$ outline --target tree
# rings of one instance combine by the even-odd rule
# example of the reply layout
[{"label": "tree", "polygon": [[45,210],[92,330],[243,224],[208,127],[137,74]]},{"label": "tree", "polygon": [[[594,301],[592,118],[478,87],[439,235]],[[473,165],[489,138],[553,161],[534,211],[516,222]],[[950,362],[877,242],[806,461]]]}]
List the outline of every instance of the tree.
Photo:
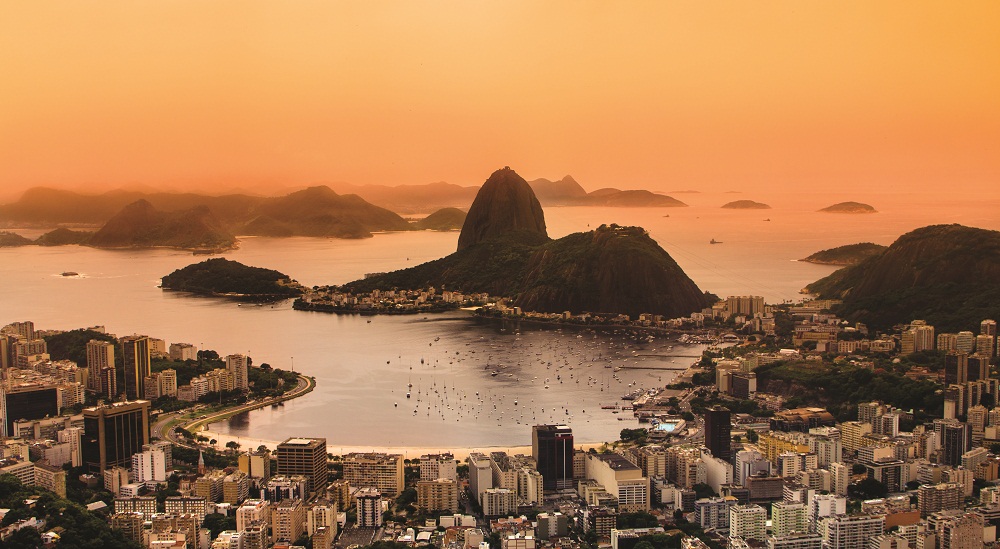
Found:
[{"label": "tree", "polygon": [[226,443],[226,447],[234,451],[234,452],[238,450],[241,446],[238,442],[234,441],[230,441]]},{"label": "tree", "polygon": [[867,478],[860,482],[848,487],[848,495],[853,499],[857,499],[864,500],[882,498],[888,495],[888,488],[881,482],[873,478]]},{"label": "tree", "polygon": [[752,430],[747,430],[746,433],[748,442],[752,444],[756,443],[758,441],[759,437],[758,433],[756,431]]},{"label": "tree", "polygon": [[718,495],[710,485],[703,483],[698,483],[693,486],[694,491],[696,492],[696,497],[699,499],[705,498],[714,497]]}]

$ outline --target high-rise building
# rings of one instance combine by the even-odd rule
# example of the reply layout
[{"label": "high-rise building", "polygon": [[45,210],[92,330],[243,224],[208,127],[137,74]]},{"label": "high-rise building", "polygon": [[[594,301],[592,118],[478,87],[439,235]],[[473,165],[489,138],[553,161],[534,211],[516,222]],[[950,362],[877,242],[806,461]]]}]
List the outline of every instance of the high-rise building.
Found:
[{"label": "high-rise building", "polygon": [[169,346],[169,356],[171,360],[176,361],[197,360],[198,349],[193,345],[186,343],[174,343]]},{"label": "high-rise building", "polygon": [[226,367],[228,371],[232,372],[234,380],[234,389],[245,391],[249,389],[248,370],[248,356],[240,354],[233,354],[226,357]]},{"label": "high-rise building", "polygon": [[52,380],[37,378],[26,378],[22,381],[10,377],[10,372],[19,370],[9,370],[7,374],[7,378],[0,382],[0,418],[4,419],[0,430],[0,434],[13,437],[18,435],[14,429],[14,423],[19,420],[32,420],[58,416],[61,402],[59,385]]},{"label": "high-rise building", "polygon": [[945,379],[944,381],[946,385],[955,384],[963,384],[969,381],[968,353],[963,351],[949,351],[945,357]]},{"label": "high-rise building", "polygon": [[297,475],[302,475],[309,479],[309,492],[325,489],[329,477],[326,438],[289,438],[277,446],[277,474],[286,476]]},{"label": "high-rise building", "polygon": [[421,456],[419,464],[420,480],[428,481],[443,478],[457,480],[457,464],[453,454],[447,453],[443,454],[426,454]]},{"label": "high-rise building", "polygon": [[150,481],[166,481],[167,477],[166,455],[163,449],[159,448],[148,448],[150,449],[133,454],[131,458],[131,475],[133,481],[142,483]]},{"label": "high-rise building", "polygon": [[573,465],[574,443],[572,429],[564,425],[535,425],[532,431],[532,455],[536,462],[536,467],[543,478],[543,486],[545,490],[555,490],[573,487]]},{"label": "high-rise building", "polygon": [[422,480],[417,482],[417,508],[426,511],[445,511],[454,512],[458,510],[458,485],[455,480],[444,478],[440,478],[435,480]]},{"label": "high-rise building", "polygon": [[145,336],[134,335],[126,337],[121,340],[124,365],[124,378],[126,399],[133,400],[142,398],[145,394],[144,380],[151,374],[151,362],[149,338]]},{"label": "high-rise building", "polygon": [[343,463],[344,467],[343,478],[350,482],[351,486],[376,488],[389,497],[397,497],[404,488],[404,462],[402,454],[362,453],[352,453],[344,456]]},{"label": "high-rise building", "polygon": [[705,444],[712,456],[723,460],[727,462],[731,460],[731,414],[729,409],[719,406],[710,408],[706,411],[704,419],[704,426]]},{"label": "high-rise building", "polygon": [[379,528],[382,524],[382,515],[381,494],[379,490],[375,488],[362,488],[356,493],[357,505],[357,526],[361,528]]},{"label": "high-rise building", "polygon": [[471,453],[469,457],[469,486],[471,491],[482,505],[483,499],[483,494],[489,489],[493,488],[492,478],[492,466],[489,457],[481,453]]},{"label": "high-rise building", "polygon": [[957,334],[956,341],[956,350],[970,355],[974,350],[975,346],[975,335],[970,331],[962,331]]},{"label": "high-rise building", "polygon": [[738,536],[746,540],[752,539],[760,541],[764,541],[766,537],[766,531],[767,511],[759,505],[753,504],[748,505],[735,505],[729,509],[730,515],[729,523],[730,527],[729,533],[730,537]]},{"label": "high-rise building", "polygon": [[961,464],[962,455],[966,453],[970,448],[972,439],[971,432],[971,426],[964,423],[955,423],[942,425],[941,442],[941,452],[942,456],[939,462],[953,466],[957,466]]},{"label": "high-rise building", "polygon": [[839,514],[822,519],[819,532],[823,538],[823,547],[831,549],[867,549],[869,541],[872,537],[884,533],[885,515],[847,515]]},{"label": "high-rise building", "polygon": [[87,389],[93,392],[111,397],[115,394],[106,392],[105,383],[102,382],[102,372],[107,368],[115,369],[114,344],[108,341],[96,340],[90,340],[86,345],[86,352],[88,372],[88,378]]},{"label": "high-rise building", "polygon": [[977,351],[977,352],[967,357],[967,377],[970,382],[974,381],[985,380],[989,378],[991,356]]},{"label": "high-rise building", "polygon": [[270,451],[265,448],[263,451],[251,451],[241,454],[238,459],[238,469],[250,478],[257,479],[268,479],[271,475],[271,456]]},{"label": "high-rise building", "polygon": [[963,486],[953,483],[941,483],[932,485],[926,484],[919,487],[917,496],[918,498],[918,509],[922,517],[946,510],[959,509],[963,500]]},{"label": "high-rise building", "polygon": [[983,538],[984,518],[979,513],[954,510],[938,512],[928,518],[928,527],[936,532],[938,541],[938,548],[943,549],[979,549],[983,547]]},{"label": "high-rise building", "polygon": [[149,418],[150,402],[141,400],[130,402],[123,402],[84,409],[83,463],[91,470],[103,473],[106,468],[113,466],[130,467],[132,455],[142,451],[142,446],[149,443],[150,431]]},{"label": "high-rise building", "polygon": [[304,532],[304,528],[306,521],[306,509],[301,499],[286,499],[272,506],[272,537],[275,542],[282,541],[291,543],[299,539]]},{"label": "high-rise building", "polygon": [[772,517],[772,533],[778,537],[789,535],[795,533],[805,533],[809,531],[808,526],[808,509],[805,503],[797,502],[776,502],[771,505]]}]

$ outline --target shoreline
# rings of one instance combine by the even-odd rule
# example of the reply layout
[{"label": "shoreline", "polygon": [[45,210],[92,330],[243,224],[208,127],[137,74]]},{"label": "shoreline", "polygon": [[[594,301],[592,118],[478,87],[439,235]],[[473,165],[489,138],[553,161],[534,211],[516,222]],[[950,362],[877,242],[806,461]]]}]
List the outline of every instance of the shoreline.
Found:
[{"label": "shoreline", "polygon": [[[336,456],[352,453],[368,453],[373,452],[395,454],[402,454],[405,459],[418,459],[421,455],[432,454],[450,453],[457,459],[461,461],[476,452],[488,454],[494,451],[505,451],[512,455],[517,454],[531,455],[532,445],[506,446],[464,447],[460,448],[412,446],[344,446],[327,443],[327,452]],[[226,443],[233,441],[240,444],[240,450],[255,449],[262,445],[268,447],[273,453],[280,441],[237,436],[214,432],[206,428],[196,433],[217,440],[215,447],[220,451],[226,451]],[[606,444],[612,444],[615,440],[605,442],[590,442],[574,443],[574,449],[588,450],[592,448],[598,449]]]}]

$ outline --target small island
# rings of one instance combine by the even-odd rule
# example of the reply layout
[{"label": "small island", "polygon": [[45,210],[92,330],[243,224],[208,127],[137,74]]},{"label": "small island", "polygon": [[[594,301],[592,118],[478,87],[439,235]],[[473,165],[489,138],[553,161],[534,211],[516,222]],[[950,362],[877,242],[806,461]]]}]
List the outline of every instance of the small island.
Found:
[{"label": "small island", "polygon": [[424,218],[413,222],[414,227],[421,230],[448,231],[457,230],[461,230],[466,218],[466,212],[457,208],[448,207],[438,210]]},{"label": "small island", "polygon": [[828,213],[859,214],[864,214],[877,213],[877,210],[873,206],[858,202],[849,201],[835,204],[819,210],[819,212]]},{"label": "small island", "polygon": [[800,260],[800,261],[824,265],[847,266],[857,264],[866,259],[880,254],[887,249],[887,247],[869,242],[846,245],[820,251]]},{"label": "small island", "polygon": [[287,275],[274,270],[249,266],[222,258],[214,258],[179,269],[162,278],[162,288],[166,290],[184,291],[196,294],[219,297],[227,297],[252,301],[272,301],[296,297],[303,293],[303,287]]},{"label": "small island", "polygon": [[750,200],[737,200],[725,204],[720,208],[729,209],[749,209],[753,210],[766,209],[771,209],[771,206],[767,204]]}]

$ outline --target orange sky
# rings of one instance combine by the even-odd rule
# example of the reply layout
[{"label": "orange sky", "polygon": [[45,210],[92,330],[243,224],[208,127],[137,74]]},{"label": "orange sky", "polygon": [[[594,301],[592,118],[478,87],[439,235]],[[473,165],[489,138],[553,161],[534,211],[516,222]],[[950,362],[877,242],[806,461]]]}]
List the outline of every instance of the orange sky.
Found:
[{"label": "orange sky", "polygon": [[496,168],[508,164],[527,178],[573,175],[586,187],[673,189],[794,188],[843,185],[850,189],[906,185],[1000,195],[1000,2],[822,1],[474,2],[103,0],[96,2],[0,2],[0,186],[7,192],[33,185],[102,188],[137,184],[183,188],[290,186],[326,181],[396,184],[438,181],[478,185]]}]

